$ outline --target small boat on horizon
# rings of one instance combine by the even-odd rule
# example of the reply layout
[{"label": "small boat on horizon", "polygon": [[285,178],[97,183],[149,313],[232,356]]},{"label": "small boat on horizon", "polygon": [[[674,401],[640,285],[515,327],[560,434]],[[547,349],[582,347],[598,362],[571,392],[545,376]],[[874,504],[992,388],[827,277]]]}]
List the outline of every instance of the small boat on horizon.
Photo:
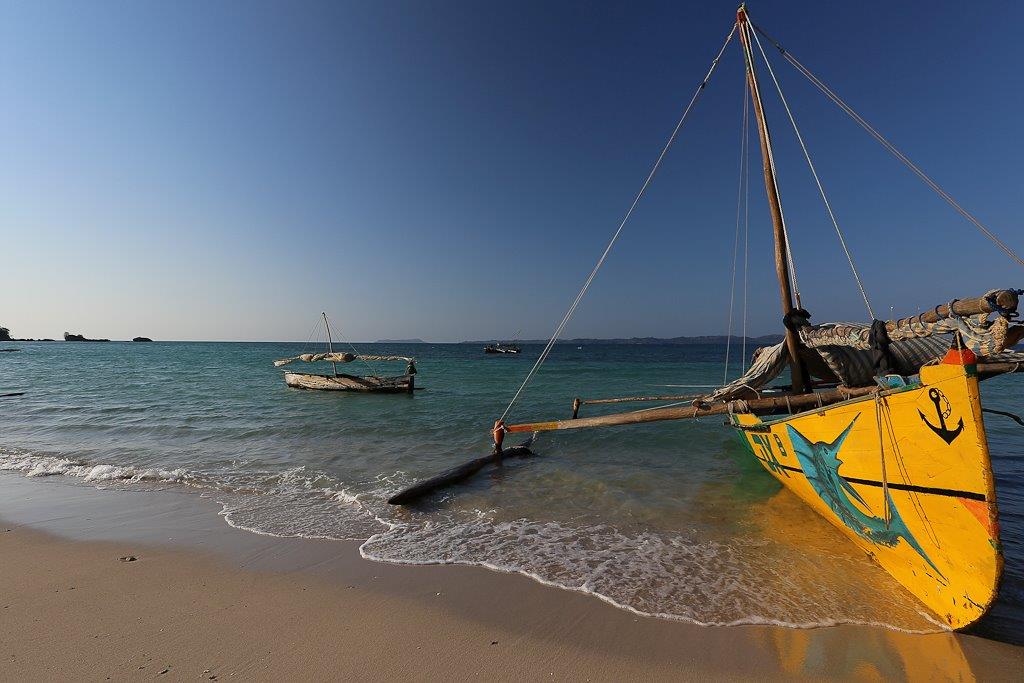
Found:
[{"label": "small boat on horizon", "polygon": [[500,342],[495,342],[497,343],[485,346],[484,352],[488,354],[521,354],[521,349],[518,345],[512,344],[504,344]]},{"label": "small boat on horizon", "polygon": [[[327,352],[317,354],[305,353],[292,357],[273,361],[276,368],[295,362],[328,362],[332,364],[333,374],[304,373],[289,371],[284,371],[284,379],[287,386],[295,388],[328,391],[343,391],[373,393],[413,393],[415,389],[415,376],[417,372],[414,358],[394,355],[367,355],[355,353],[354,346],[352,353],[334,351],[330,326],[326,314],[322,313],[327,335]],[[389,376],[377,374],[369,364],[377,362],[403,362],[407,363],[405,374]],[[357,375],[338,372],[337,363],[348,363],[357,361],[362,362],[371,374]]]},{"label": "small boat on horizon", "polygon": [[483,351],[487,354],[500,354],[513,355],[521,353],[521,349],[517,344],[521,332],[520,328],[515,334],[510,342],[495,341],[495,343],[486,345]]}]

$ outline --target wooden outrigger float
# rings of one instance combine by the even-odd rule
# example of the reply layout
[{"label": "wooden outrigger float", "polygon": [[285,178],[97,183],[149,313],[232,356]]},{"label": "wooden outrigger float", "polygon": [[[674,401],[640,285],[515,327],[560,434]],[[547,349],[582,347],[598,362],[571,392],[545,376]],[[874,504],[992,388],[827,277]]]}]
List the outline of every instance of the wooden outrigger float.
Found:
[{"label": "wooden outrigger float", "polygon": [[[983,616],[996,597],[1003,565],[995,492],[978,381],[1024,370],[1024,353],[1011,350],[1024,336],[1024,326],[1015,323],[1021,289],[997,289],[974,298],[952,301],[915,316],[885,322],[876,319],[817,174],[758,36],[763,36],[809,80],[1021,266],[1024,262],[860,117],[815,76],[752,22],[741,4],[734,27],[615,234],[543,352],[493,429],[494,454],[475,463],[501,462],[504,434],[579,429],[720,416],[772,476],[833,524],[950,627],[963,629]],[[611,249],[734,35],[738,35],[743,54],[749,103],[757,124],[765,186],[773,225],[775,262],[786,334],[780,344],[758,350],[749,369],[741,377],[704,396],[633,396],[572,401],[572,418],[506,425],[507,414],[544,360]],[[776,178],[771,138],[763,108],[754,50],[770,73],[842,245],[873,322],[869,324],[840,323],[815,325],[800,304]],[[583,405],[672,400],[681,404],[580,418]],[[395,496],[391,502],[403,504],[462,478],[440,476]],[[784,387],[768,386],[788,368],[792,383]],[[1010,417],[1024,424],[1018,416],[999,411],[986,411]]]},{"label": "wooden outrigger float", "polygon": [[[297,361],[312,363],[317,362],[331,362],[334,374],[319,374],[284,371],[284,379],[287,386],[295,388],[328,391],[341,391],[371,393],[411,393],[415,391],[415,359],[403,356],[385,355],[363,355],[354,353],[334,352],[329,322],[325,313],[321,313],[327,332],[328,353],[316,354],[304,354],[274,361],[275,367],[281,367]],[[403,375],[387,376],[373,374],[361,375],[338,373],[337,363],[347,363],[356,361],[366,363],[377,362],[406,362],[406,371]]]}]

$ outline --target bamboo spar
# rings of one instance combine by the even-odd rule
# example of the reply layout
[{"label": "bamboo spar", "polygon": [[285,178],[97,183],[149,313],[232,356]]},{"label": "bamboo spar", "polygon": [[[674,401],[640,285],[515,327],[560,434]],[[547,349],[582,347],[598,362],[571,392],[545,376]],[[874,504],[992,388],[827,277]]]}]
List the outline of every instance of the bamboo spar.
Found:
[{"label": "bamboo spar", "polygon": [[[779,283],[783,313],[786,317],[794,308],[791,277],[788,265],[787,249],[782,212],[772,160],[771,140],[764,113],[749,35],[750,28],[746,14],[745,5],[741,5],[737,14],[737,22],[746,65],[746,71],[755,117],[757,121],[766,191],[774,230],[775,265]],[[785,338],[789,354],[793,389],[799,393],[804,393],[809,389],[799,352],[799,341],[794,331],[787,327]]]},{"label": "bamboo spar", "polygon": [[1009,289],[992,291],[989,296],[983,296],[967,299],[955,300],[949,304],[942,304],[920,314],[893,321],[886,322],[886,327],[889,332],[893,332],[900,327],[905,327],[918,322],[929,324],[954,316],[966,317],[983,313],[992,313],[997,311],[997,307],[1005,311],[1016,311],[1019,301],[1017,291]]},{"label": "bamboo spar", "polygon": [[841,388],[809,394],[786,394],[774,397],[748,400],[743,402],[721,402],[710,405],[647,409],[592,417],[511,425],[505,427],[505,432],[533,432],[633,424],[670,420],[690,419],[736,412],[747,412],[755,414],[776,414],[782,412],[797,412],[875,393],[885,393],[878,387]]},{"label": "bamboo spar", "polygon": [[[763,415],[800,412],[874,394],[884,396],[899,390],[884,390],[876,386],[851,388],[842,387],[814,393],[800,394],[787,394],[766,398],[679,407],[653,408],[591,417],[509,425],[505,426],[505,432],[534,432],[635,424],[660,421],[690,419],[739,412]],[[1003,374],[1024,373],[1024,364],[1009,362],[979,363],[975,367],[979,378],[983,380]]]}]

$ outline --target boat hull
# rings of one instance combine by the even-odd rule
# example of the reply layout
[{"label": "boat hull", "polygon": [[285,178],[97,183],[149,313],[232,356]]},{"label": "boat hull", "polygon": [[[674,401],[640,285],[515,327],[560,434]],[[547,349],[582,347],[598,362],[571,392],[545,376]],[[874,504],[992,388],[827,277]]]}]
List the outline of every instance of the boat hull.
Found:
[{"label": "boat hull", "polygon": [[749,414],[734,414],[730,420],[751,452],[773,476],[844,533],[951,628],[964,628],[982,617],[996,597],[1003,565],[994,487],[975,368],[969,365],[940,365],[921,368],[921,382],[878,398],[870,396],[791,416],[761,419]]},{"label": "boat hull", "polygon": [[415,388],[414,375],[388,376],[359,376],[342,374],[330,375],[289,372],[284,372],[285,383],[290,387],[304,389],[330,391],[341,391],[371,393],[412,393]]}]

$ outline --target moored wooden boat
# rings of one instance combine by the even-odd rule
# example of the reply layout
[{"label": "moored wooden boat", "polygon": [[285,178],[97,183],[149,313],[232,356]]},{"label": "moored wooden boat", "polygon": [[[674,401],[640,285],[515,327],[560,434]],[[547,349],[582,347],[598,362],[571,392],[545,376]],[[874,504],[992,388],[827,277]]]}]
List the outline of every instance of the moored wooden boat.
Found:
[{"label": "moored wooden boat", "polygon": [[520,354],[521,350],[519,346],[514,344],[503,344],[499,342],[498,343],[485,346],[484,352],[488,354]]},{"label": "moored wooden boat", "polygon": [[[334,352],[330,324],[325,313],[321,313],[327,334],[327,352],[318,354],[305,353],[292,357],[273,361],[276,368],[296,362],[330,362],[334,372],[330,374],[304,373],[289,371],[284,371],[284,379],[287,386],[295,388],[326,391],[342,391],[368,393],[413,393],[415,389],[415,376],[417,372],[414,358],[394,355],[370,355],[341,352]],[[337,369],[337,363],[349,363],[359,361],[369,368],[369,363],[384,362],[406,362],[406,370],[404,374],[392,376],[375,374],[359,375],[339,373]]]}]

